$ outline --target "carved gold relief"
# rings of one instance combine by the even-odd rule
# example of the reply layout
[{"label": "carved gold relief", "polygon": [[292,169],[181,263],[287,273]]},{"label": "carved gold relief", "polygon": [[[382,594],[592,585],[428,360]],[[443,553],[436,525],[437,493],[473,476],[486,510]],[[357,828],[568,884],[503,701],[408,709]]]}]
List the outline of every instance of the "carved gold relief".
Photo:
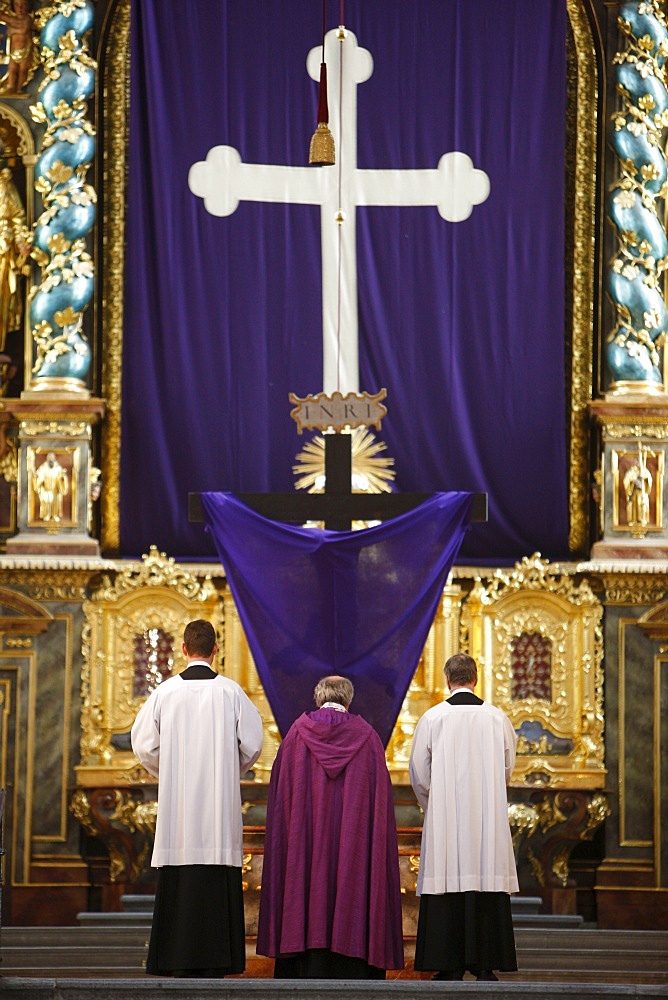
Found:
[{"label": "carved gold relief", "polygon": [[581,834],[581,839],[588,840],[594,832],[604,821],[611,813],[611,809],[605,795],[599,793],[593,795],[587,807],[588,819],[586,824]]},{"label": "carved gold relief", "polygon": [[558,882],[564,887],[568,885],[569,871],[569,860],[571,848],[568,846],[563,848],[554,859],[552,870]]},{"label": "carved gold relief", "polygon": [[107,59],[101,71],[104,75],[103,87],[98,90],[102,96],[105,120],[109,123],[102,136],[104,146],[102,159],[104,200],[101,205],[103,230],[106,242],[102,277],[102,328],[104,332],[104,349],[102,353],[102,393],[109,403],[102,431],[102,476],[105,486],[100,498],[101,510],[101,542],[104,550],[118,551],[120,541],[120,525],[119,521],[120,489],[121,389],[122,367],[125,228],[126,211],[125,202],[129,124],[130,0],[119,0],[113,11]]},{"label": "carved gold relief", "polygon": [[469,652],[480,664],[480,695],[502,709],[510,718],[518,734],[518,750],[513,782],[536,786],[601,787],[605,780],[603,730],[602,607],[587,582],[576,584],[573,577],[552,573],[547,561],[535,555],[516,564],[513,571],[498,570],[487,584],[478,578],[463,608],[462,621],[467,627]]},{"label": "carved gold relief", "polygon": [[516,849],[520,837],[525,836],[531,836],[537,828],[539,817],[538,810],[532,805],[520,802],[508,804],[508,816],[512,834],[513,845]]},{"label": "carved gold relief", "polygon": [[627,423],[603,422],[604,430],[607,437],[611,439],[630,439],[642,437],[662,441],[668,438],[668,428],[664,416],[654,416],[650,414],[644,415],[642,425],[637,423]]},{"label": "carved gold relief", "polygon": [[590,23],[582,0],[567,0],[567,11],[574,42],[568,53],[567,134],[573,138],[567,149],[568,175],[575,177],[572,192],[572,213],[567,214],[566,229],[568,269],[572,275],[571,299],[572,327],[570,413],[570,488],[569,495],[570,525],[569,544],[572,552],[586,547],[588,532],[588,502],[589,439],[587,421],[587,407],[592,395],[593,367],[592,330],[595,324],[593,304],[595,283],[594,261],[594,245],[596,237],[596,202],[598,79],[596,56]]},{"label": "carved gold relief", "polygon": [[654,605],[662,601],[668,590],[668,576],[662,573],[649,577],[645,574],[631,573],[605,573],[602,577],[605,589],[604,598],[606,605],[635,605],[639,606]]},{"label": "carved gold relief", "polygon": [[83,421],[63,421],[62,417],[49,420],[46,414],[43,419],[20,421],[20,429],[23,437],[42,437],[47,436],[79,438],[89,441],[92,437],[92,428],[90,423]]}]

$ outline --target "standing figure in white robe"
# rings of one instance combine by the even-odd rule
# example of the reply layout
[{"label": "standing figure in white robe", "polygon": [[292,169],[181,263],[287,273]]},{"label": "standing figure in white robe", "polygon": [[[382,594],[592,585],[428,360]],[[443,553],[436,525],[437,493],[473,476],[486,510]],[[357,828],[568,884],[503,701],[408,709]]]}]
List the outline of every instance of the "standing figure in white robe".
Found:
[{"label": "standing figure in white robe", "polygon": [[260,755],[263,733],[260,713],[237,683],[215,672],[211,665],[218,650],[214,627],[206,620],[195,620],[185,627],[182,649],[187,661],[186,670],[160,683],[141,707],[131,731],[132,750],[145,768],[158,779],[158,809],[152,864],[158,871],[155,906],[146,967],[148,974],[218,978],[245,970],[245,930],[241,871],[243,825],[240,781]]},{"label": "standing figure in white robe", "polygon": [[420,902],[415,958],[416,970],[437,970],[434,980],[461,980],[468,969],[478,980],[497,980],[493,970],[517,971],[517,964],[509,895],[519,889],[507,809],[507,787],[515,764],[516,734],[506,714],[473,694],[477,679],[476,660],[460,652],[446,661],[445,675],[450,697],[427,711],[416,727],[409,768],[411,783],[424,814],[417,892]]}]

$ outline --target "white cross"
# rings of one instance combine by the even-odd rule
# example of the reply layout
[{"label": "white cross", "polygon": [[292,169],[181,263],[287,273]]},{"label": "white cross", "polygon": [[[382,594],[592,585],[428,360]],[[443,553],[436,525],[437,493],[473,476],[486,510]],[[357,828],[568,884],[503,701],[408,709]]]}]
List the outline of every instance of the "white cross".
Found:
[{"label": "white cross", "polygon": [[[263,202],[283,202],[321,205],[323,344],[323,392],[358,392],[358,325],[355,209],[359,205],[435,205],[443,219],[452,223],[469,218],[473,207],[487,200],[490,188],[488,174],[474,167],[470,158],[461,151],[443,154],[436,169],[410,170],[363,170],[357,168],[357,85],[371,78],[374,62],[369,51],[358,46],[356,35],[348,30],[333,29],[325,37],[325,54],[329,83],[330,128],[336,144],[336,165],[326,167],[244,164],[237,149],[223,144],[209,150],[206,160],[193,163],[187,180],[192,193],[203,199],[206,210],[214,216],[232,215],[241,200]],[[311,78],[319,81],[322,46],[310,50],[305,64]]]}]

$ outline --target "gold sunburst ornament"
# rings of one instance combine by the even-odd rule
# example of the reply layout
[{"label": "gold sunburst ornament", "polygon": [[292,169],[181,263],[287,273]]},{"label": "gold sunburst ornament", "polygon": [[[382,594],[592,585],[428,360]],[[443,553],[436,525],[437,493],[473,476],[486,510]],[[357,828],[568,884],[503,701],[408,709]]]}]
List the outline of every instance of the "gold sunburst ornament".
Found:
[{"label": "gold sunburst ornament", "polygon": [[[386,444],[380,440],[366,427],[359,427],[346,433],[352,434],[351,451],[352,466],[351,481],[351,492],[377,494],[392,491],[392,483],[395,478],[394,461],[391,457],[380,455],[386,448]],[[323,493],[325,485],[325,434],[316,435],[297,455],[293,471],[296,478],[295,487],[313,493]]]}]

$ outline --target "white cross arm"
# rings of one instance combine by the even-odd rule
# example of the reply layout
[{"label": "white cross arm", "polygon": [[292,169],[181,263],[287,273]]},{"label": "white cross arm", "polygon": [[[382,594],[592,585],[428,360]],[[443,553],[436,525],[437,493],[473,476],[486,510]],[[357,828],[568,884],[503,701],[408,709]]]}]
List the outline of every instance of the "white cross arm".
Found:
[{"label": "white cross arm", "polygon": [[212,215],[221,217],[233,214],[241,201],[273,202],[305,204],[321,204],[323,200],[323,187],[320,171],[310,167],[252,164],[243,163],[238,151],[231,146],[221,145],[209,150],[206,160],[194,163],[189,170],[188,185],[194,195],[203,199],[206,210]]},{"label": "white cross arm", "polygon": [[388,205],[436,206],[442,218],[450,222],[460,222],[469,218],[475,205],[479,205],[486,200],[490,192],[489,176],[482,170],[474,167],[470,156],[456,151],[443,154],[436,170],[357,170],[352,179],[355,190],[355,204],[371,206]]}]

